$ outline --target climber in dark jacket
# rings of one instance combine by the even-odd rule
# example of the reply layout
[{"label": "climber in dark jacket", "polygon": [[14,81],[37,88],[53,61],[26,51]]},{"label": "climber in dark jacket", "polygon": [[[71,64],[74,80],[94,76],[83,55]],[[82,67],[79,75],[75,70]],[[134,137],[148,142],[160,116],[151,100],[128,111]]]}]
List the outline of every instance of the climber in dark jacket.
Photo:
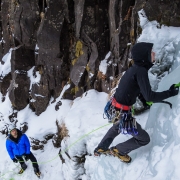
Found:
[{"label": "climber in dark jacket", "polygon": [[134,61],[134,65],[126,71],[125,75],[123,76],[121,80],[114,96],[117,101],[118,102],[122,104],[130,106],[134,104],[136,101],[137,96],[141,93],[145,99],[147,101],[149,101],[158,102],[177,94],[175,93],[178,92],[174,89],[173,91],[169,90],[161,92],[155,92],[151,90],[151,88],[148,77],[148,71],[152,66],[153,65],[151,61],[151,52],[153,44],[151,43],[137,43],[132,49],[132,56]]},{"label": "climber in dark jacket", "polygon": [[31,160],[34,170],[34,171],[37,176],[40,175],[39,168],[37,161],[35,157],[30,150],[30,143],[27,136],[24,134],[18,129],[13,125],[9,125],[8,130],[9,130],[9,134],[6,141],[6,148],[10,157],[14,163],[15,163],[19,162],[21,165],[21,169],[19,172],[19,174],[21,174],[26,170],[27,166],[24,161],[23,157],[24,157],[26,161]]},{"label": "climber in dark jacket", "polygon": [[[120,109],[122,113],[128,110],[130,111],[131,106],[136,102],[136,99],[140,92],[146,101],[159,102],[167,98],[177,95],[179,91],[179,88],[175,88],[173,84],[170,89],[162,92],[156,92],[152,91],[148,77],[148,71],[152,66],[155,59],[154,58],[155,54],[152,51],[153,43],[147,43],[141,42],[134,45],[131,51],[132,56],[134,63],[125,73],[121,79],[117,89],[114,95],[114,100]],[[138,134],[131,134],[133,137],[125,142],[117,144],[115,147],[111,147],[110,150],[108,149],[113,140],[119,133],[119,124],[115,123],[109,130],[104,137],[98,146],[94,151],[94,155],[98,156],[101,154],[105,154],[110,153],[118,157],[124,162],[128,163],[131,161],[131,157],[127,155],[131,151],[147,144],[151,141],[147,132],[141,128],[140,124],[136,122]]]}]

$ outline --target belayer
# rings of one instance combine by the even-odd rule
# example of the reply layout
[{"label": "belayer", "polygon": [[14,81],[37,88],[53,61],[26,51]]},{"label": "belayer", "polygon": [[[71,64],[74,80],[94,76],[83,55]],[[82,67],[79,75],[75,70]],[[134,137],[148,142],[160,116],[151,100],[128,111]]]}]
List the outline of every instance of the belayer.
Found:
[{"label": "belayer", "polygon": [[[154,44],[150,43],[141,42],[134,45],[131,51],[132,56],[134,63],[125,73],[122,77],[114,95],[113,99],[107,104],[106,111],[108,118],[111,121],[113,118],[113,126],[110,128],[96,148],[95,147],[94,154],[95,156],[99,156],[102,154],[111,154],[118,157],[122,161],[127,163],[131,162],[131,158],[128,153],[142,146],[146,145],[150,142],[150,138],[147,132],[143,129],[142,129],[140,124],[136,122],[135,118],[133,118],[132,113],[131,107],[136,101],[136,99],[141,93],[146,101],[157,102],[161,102],[165,99],[177,95],[179,91],[179,87],[176,87],[174,83],[168,90],[160,92],[155,92],[151,90],[151,88],[148,77],[148,70],[152,67],[155,60],[155,54],[152,50],[153,45]],[[125,134],[131,134],[132,138],[124,142],[120,143],[113,147],[109,148],[110,145],[116,136],[120,134],[120,133]]]},{"label": "belayer", "polygon": [[41,173],[40,174],[39,167],[37,161],[35,157],[30,150],[30,143],[27,136],[24,134],[18,129],[13,125],[9,125],[8,130],[9,130],[9,134],[6,141],[6,148],[10,157],[14,163],[18,163],[19,162],[21,166],[21,169],[18,174],[21,174],[26,170],[27,166],[24,160],[24,158],[27,162],[30,159],[32,163],[34,170],[34,172],[39,178]]}]

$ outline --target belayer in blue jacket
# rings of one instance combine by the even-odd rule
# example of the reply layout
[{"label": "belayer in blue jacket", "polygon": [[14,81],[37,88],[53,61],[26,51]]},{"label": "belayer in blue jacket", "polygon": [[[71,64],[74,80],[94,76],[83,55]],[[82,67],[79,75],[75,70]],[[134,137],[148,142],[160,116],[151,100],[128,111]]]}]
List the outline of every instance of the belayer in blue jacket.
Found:
[{"label": "belayer in blue jacket", "polygon": [[[15,163],[19,162],[21,166],[21,171],[20,169],[19,174],[21,174],[26,170],[27,166],[24,160],[25,159],[27,161],[30,159],[32,163],[34,170],[34,171],[37,176],[41,176],[40,175],[39,167],[37,161],[35,157],[30,150],[30,143],[28,137],[24,134],[18,129],[14,126],[13,125],[9,125],[8,130],[9,130],[9,134],[6,141],[6,148],[10,157],[13,161]],[[22,158],[24,157],[24,159]]]}]

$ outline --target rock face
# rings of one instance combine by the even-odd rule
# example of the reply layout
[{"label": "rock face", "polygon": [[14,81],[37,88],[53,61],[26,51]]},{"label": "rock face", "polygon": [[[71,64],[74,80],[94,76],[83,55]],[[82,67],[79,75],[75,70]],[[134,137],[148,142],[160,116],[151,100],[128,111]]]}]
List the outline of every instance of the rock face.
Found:
[{"label": "rock face", "polygon": [[153,0],[145,2],[142,0],[141,0],[136,3],[135,10],[136,12],[143,8],[145,11],[147,16],[150,21],[155,20],[157,20],[160,24],[164,24],[170,26],[176,26],[176,27],[180,26],[180,13],[178,10],[180,7],[180,1],[178,0],[170,1],[172,0]]},{"label": "rock face", "polygon": [[[180,1],[160,0],[162,1],[150,0],[152,1],[134,0],[72,0],[33,0],[29,1],[25,0],[0,0],[0,52],[1,66],[5,65],[1,58],[11,49],[11,64],[10,71],[0,76],[0,90],[4,97],[8,91],[13,108],[17,110],[21,110],[29,104],[32,110],[38,115],[44,111],[48,105],[51,97],[55,100],[60,94],[64,86],[68,84],[69,88],[64,93],[63,98],[73,99],[81,95],[86,91],[90,89],[94,89],[107,92],[111,89],[114,78],[127,68],[129,53],[131,46],[127,46],[128,43],[134,44],[138,35],[141,31],[138,25],[138,17],[137,12],[143,8],[149,20],[156,20],[161,24],[173,26],[180,26],[180,13],[178,10],[180,6]],[[108,65],[107,70],[105,74],[99,70],[99,65],[109,51],[111,51],[111,56],[107,59]],[[37,74],[41,75],[38,83],[31,84],[29,76],[36,78]]]}]

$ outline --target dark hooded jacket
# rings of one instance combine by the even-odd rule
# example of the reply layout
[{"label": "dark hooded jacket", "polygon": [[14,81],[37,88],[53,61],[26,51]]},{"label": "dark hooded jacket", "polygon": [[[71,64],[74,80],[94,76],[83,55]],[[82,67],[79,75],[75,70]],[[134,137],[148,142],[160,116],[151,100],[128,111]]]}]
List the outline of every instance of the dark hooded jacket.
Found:
[{"label": "dark hooded jacket", "polygon": [[117,102],[121,104],[129,106],[133,105],[136,101],[137,96],[141,93],[145,99],[146,101],[159,102],[163,100],[172,96],[170,90],[165,91],[161,92],[155,92],[151,90],[151,87],[149,81],[148,74],[148,70],[152,67],[151,58],[151,53],[153,45],[152,43],[145,43],[141,42],[143,43],[137,43],[137,44],[133,46],[131,53],[134,61],[134,65],[127,70],[121,79],[117,89],[114,96]]}]

